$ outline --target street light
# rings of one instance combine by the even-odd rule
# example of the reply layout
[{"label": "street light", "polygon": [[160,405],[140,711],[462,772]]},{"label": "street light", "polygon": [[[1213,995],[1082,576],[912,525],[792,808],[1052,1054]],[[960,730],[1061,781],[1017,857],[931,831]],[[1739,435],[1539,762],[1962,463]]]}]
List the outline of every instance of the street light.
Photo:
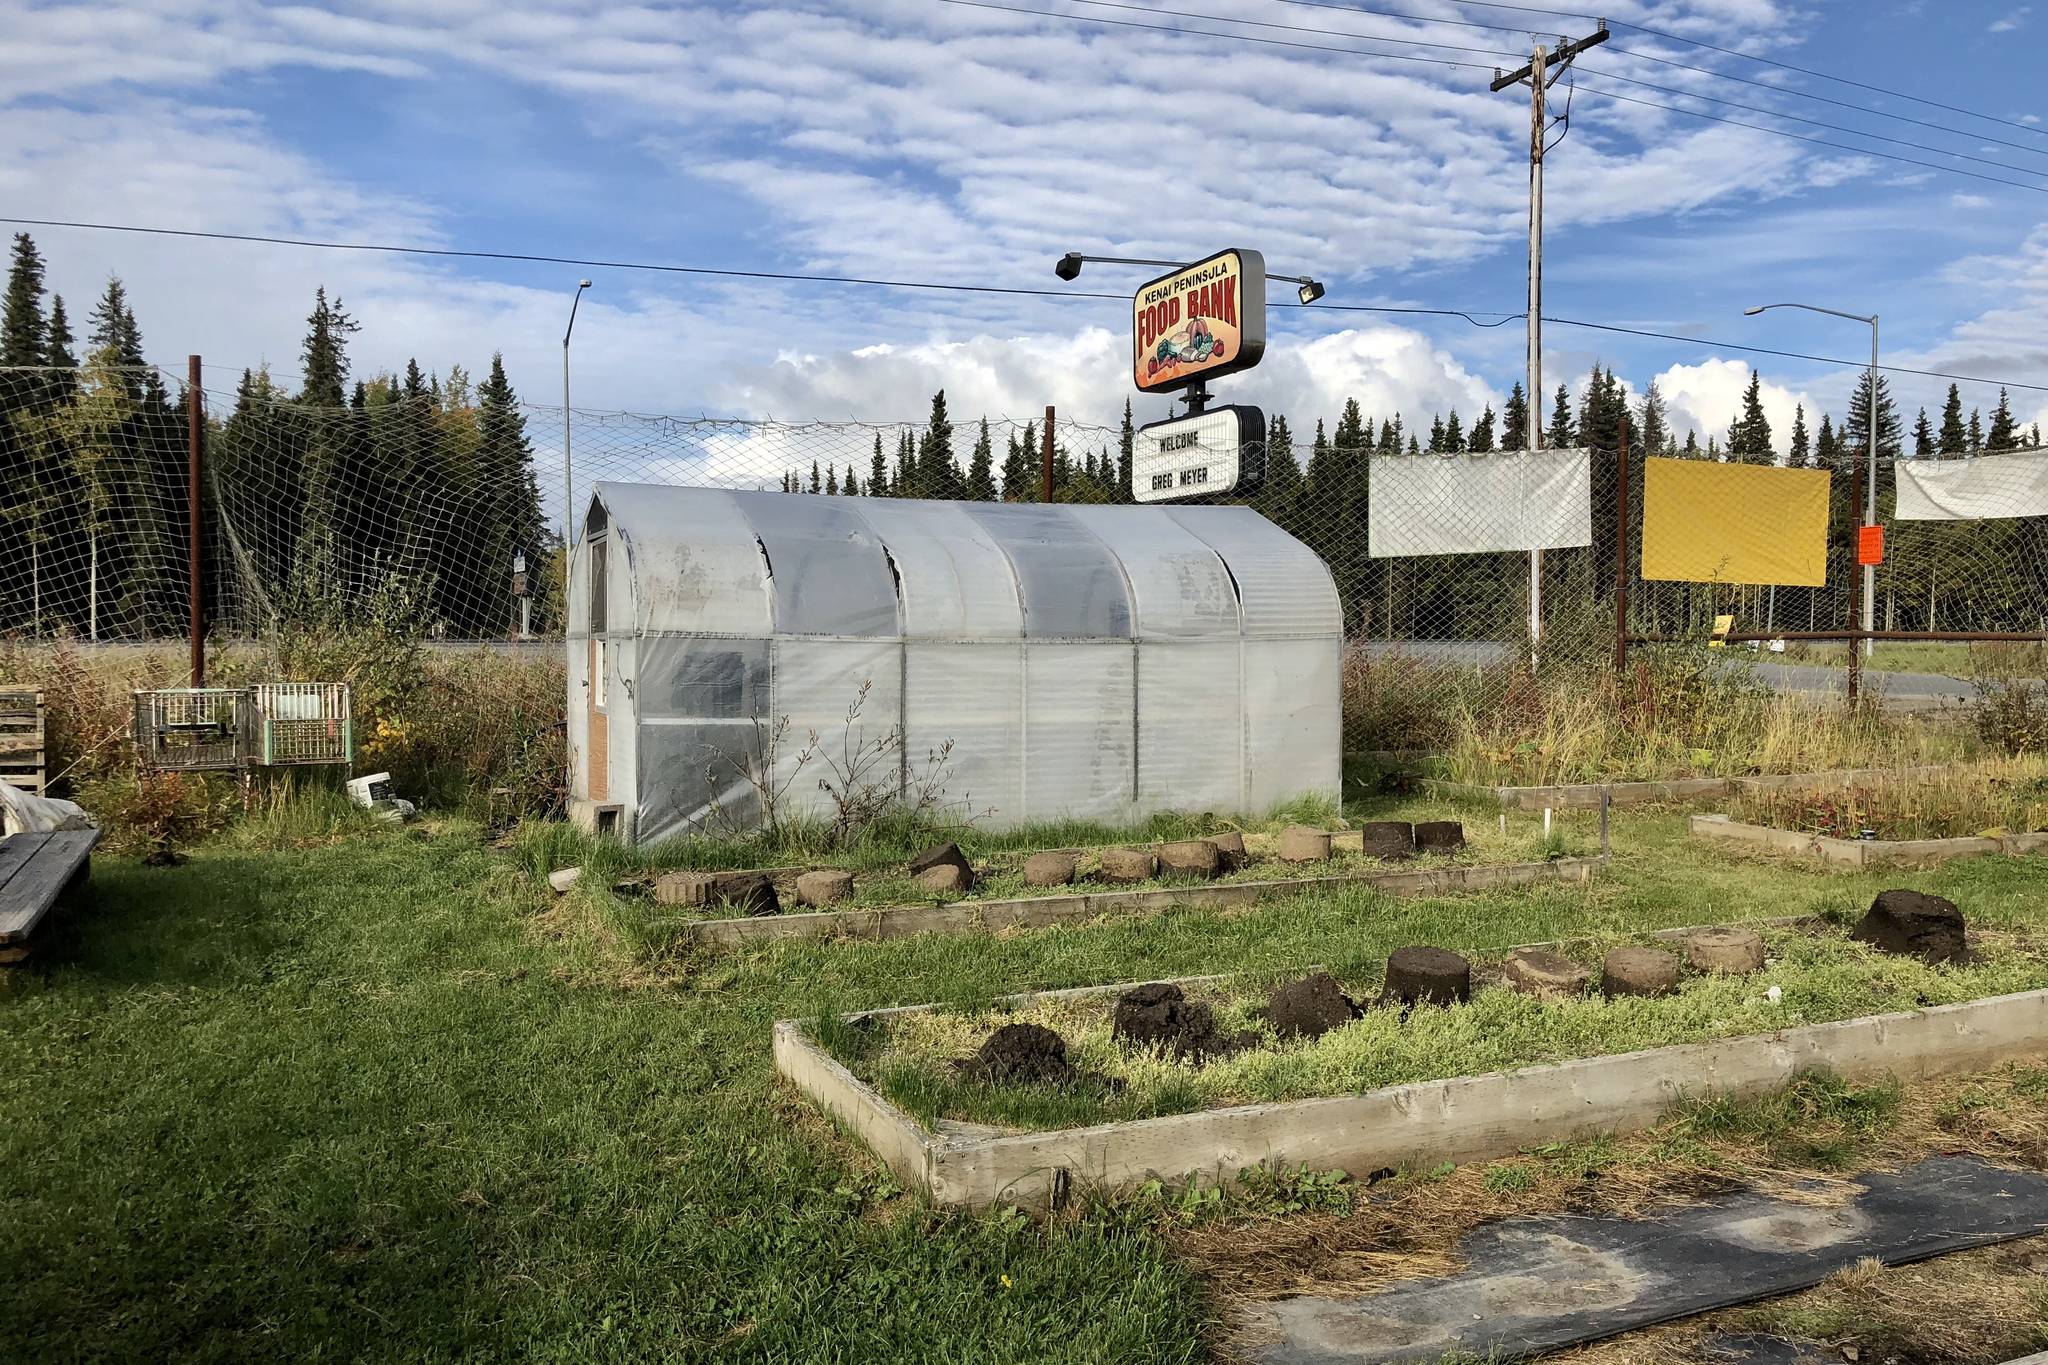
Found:
[{"label": "street light", "polygon": [[572,546],[573,493],[571,447],[570,377],[569,357],[571,336],[582,291],[592,288],[592,281],[588,278],[580,280],[572,302],[572,306],[563,340],[564,440],[563,458],[564,474],[563,551],[566,560]]},{"label": "street light", "polygon": [[[1089,255],[1077,252],[1067,252],[1056,262],[1055,273],[1061,280],[1072,281],[1078,277],[1084,263],[1138,265],[1174,269],[1184,266],[1187,262],[1140,258],[1124,258]],[[1269,273],[1264,278],[1298,284],[1298,300],[1305,306],[1325,296],[1326,290],[1322,284],[1307,276],[1288,276]]]},{"label": "street light", "polygon": [[[1879,421],[1877,406],[1877,382],[1879,347],[1879,319],[1877,315],[1863,315],[1802,303],[1776,303],[1745,308],[1745,316],[1756,316],[1773,308],[1792,308],[1819,313],[1867,324],[1871,330],[1871,354],[1868,384],[1868,436],[1866,506],[1865,525],[1876,525],[1878,476],[1877,434]],[[1872,654],[1874,642],[1868,635],[1874,628],[1874,565],[1864,564],[1862,578],[1862,628],[1865,633],[1863,652],[1866,658]]]}]

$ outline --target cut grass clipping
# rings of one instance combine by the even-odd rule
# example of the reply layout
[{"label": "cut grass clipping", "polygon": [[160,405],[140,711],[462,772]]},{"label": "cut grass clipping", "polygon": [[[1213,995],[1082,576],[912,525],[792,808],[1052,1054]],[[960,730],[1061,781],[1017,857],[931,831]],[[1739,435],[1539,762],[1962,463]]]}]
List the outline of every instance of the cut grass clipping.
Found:
[{"label": "cut grass clipping", "polygon": [[[1331,1096],[1564,1060],[1745,1035],[2048,987],[2048,959],[2026,939],[1983,934],[1969,964],[1934,967],[1851,942],[1839,928],[1768,930],[1766,970],[1750,977],[1691,977],[1672,997],[1607,999],[1595,994],[1546,1003],[1499,985],[1481,986],[1465,1006],[1367,1010],[1364,1017],[1312,1040],[1279,1040],[1261,1016],[1267,981],[1233,981],[1189,992],[1212,1006],[1223,1034],[1253,1031],[1259,1042],[1243,1051],[1199,1066],[1156,1051],[1125,1051],[1111,1037],[1111,997],[1028,1002],[1012,1010],[945,1007],[830,1028],[818,1041],[900,1107],[926,1121],[953,1119],[1018,1129],[1073,1127],[1241,1104]],[[1069,1084],[998,1084],[955,1073],[952,1060],[971,1056],[995,1026],[1013,1022],[1039,1023],[1061,1033],[1080,1079]],[[1610,943],[1574,946],[1568,954],[1595,966]],[[1360,1000],[1376,994],[1377,981],[1350,981],[1346,990]]]}]

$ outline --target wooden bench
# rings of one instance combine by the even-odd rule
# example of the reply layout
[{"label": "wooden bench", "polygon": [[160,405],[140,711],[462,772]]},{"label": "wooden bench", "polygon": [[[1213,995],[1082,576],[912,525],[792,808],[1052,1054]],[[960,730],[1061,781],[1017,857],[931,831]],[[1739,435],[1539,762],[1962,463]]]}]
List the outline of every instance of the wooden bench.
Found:
[{"label": "wooden bench", "polygon": [[14,834],[0,841],[0,963],[22,962],[28,955],[27,940],[48,911],[68,894],[81,893],[90,880],[90,852],[101,836],[98,830]]}]

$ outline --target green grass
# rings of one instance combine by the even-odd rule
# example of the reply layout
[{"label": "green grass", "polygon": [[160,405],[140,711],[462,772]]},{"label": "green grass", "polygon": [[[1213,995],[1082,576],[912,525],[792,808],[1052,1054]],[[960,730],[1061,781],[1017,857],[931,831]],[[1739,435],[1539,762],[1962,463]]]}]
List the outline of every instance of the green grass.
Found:
[{"label": "green grass", "polygon": [[[176,869],[98,858],[98,906],[62,918],[38,965],[0,980],[0,1337],[20,1359],[276,1360],[1172,1361],[1197,1359],[1208,1310],[1193,1275],[1171,1256],[1156,1217],[1125,1204],[1050,1223],[929,1211],[772,1077],[770,1023],[893,1004],[985,1001],[1006,992],[1236,970],[1279,973],[1318,961],[1354,974],[1408,941],[1467,948],[1866,904],[1879,881],[1720,858],[1685,841],[1678,815],[1617,817],[1617,868],[1588,891],[1552,887],[1443,900],[1299,899],[1228,915],[1188,912],[1024,933],[855,943],[786,942],[743,953],[676,952],[658,935],[636,936],[595,897],[552,898],[533,883],[541,839],[495,854],[469,829],[389,831],[306,847],[215,843]],[[2039,921],[2040,864],[1989,858],[1895,880],[1953,896],[1986,925]]]},{"label": "green grass", "polygon": [[[1258,1017],[1269,983],[1233,981],[1195,990],[1192,997],[1209,1003],[1225,1033],[1254,1032],[1258,1045],[1198,1067],[1157,1053],[1123,1051],[1112,1037],[1109,999],[1042,1001],[994,1012],[941,1009],[876,1022],[882,1041],[864,1040],[864,1058],[840,1058],[863,1069],[893,1102],[928,1121],[946,1118],[1011,1127],[1074,1126],[1232,1105],[1358,1093],[1382,1087],[1498,1071],[1534,1064],[1737,1036],[2048,987],[2048,955],[1988,943],[1969,964],[1932,967],[1851,942],[1841,928],[1765,930],[1770,965],[1755,977],[1691,977],[1669,998],[1608,1000],[1595,991],[1567,1001],[1542,1002],[1502,986],[1480,987],[1466,1006],[1417,1008],[1408,1015],[1379,1008],[1314,1040],[1278,1040]],[[969,1082],[955,1077],[949,1062],[969,1056],[995,1026],[1022,1019],[1059,1031],[1086,1080],[1071,1086]],[[1565,950],[1594,968],[1612,941],[1604,938]],[[1354,999],[1378,995],[1378,972],[1344,982]],[[1783,990],[1777,1004],[1763,996],[1769,984]]]}]

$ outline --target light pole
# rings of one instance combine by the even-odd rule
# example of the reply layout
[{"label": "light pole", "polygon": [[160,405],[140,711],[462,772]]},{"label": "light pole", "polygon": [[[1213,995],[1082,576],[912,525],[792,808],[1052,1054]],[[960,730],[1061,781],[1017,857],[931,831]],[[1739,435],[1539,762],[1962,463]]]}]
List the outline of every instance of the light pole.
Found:
[{"label": "light pole", "polygon": [[581,294],[593,285],[587,278],[580,281],[572,301],[572,306],[563,340],[563,398],[564,414],[563,451],[564,473],[563,551],[565,575],[567,559],[573,544],[573,494],[571,442],[570,377],[570,342]]},{"label": "light pole", "polygon": [[[1864,323],[1871,328],[1871,356],[1867,384],[1868,472],[1864,525],[1877,525],[1878,455],[1878,427],[1879,423],[1877,381],[1879,350],[1879,319],[1877,315],[1863,315],[1802,303],[1776,303],[1749,307],[1744,310],[1746,316],[1755,316],[1774,308],[1795,308]],[[1862,605],[1861,622],[1865,637],[1862,643],[1865,658],[1871,655],[1874,643],[1869,634],[1874,628],[1874,565],[1864,564],[1862,568]]]}]

